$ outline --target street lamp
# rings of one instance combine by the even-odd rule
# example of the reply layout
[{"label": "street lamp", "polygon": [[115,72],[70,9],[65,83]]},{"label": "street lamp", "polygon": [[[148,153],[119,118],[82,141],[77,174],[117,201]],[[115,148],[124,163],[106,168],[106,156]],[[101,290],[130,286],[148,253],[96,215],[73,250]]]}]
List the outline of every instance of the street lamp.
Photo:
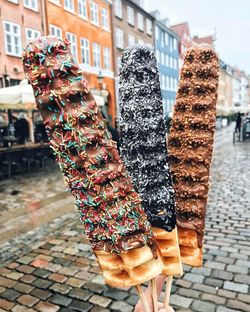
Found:
[{"label": "street lamp", "polygon": [[98,84],[100,89],[102,90],[103,89],[103,85],[104,77],[102,74],[102,71],[99,71],[99,73],[97,77]]}]

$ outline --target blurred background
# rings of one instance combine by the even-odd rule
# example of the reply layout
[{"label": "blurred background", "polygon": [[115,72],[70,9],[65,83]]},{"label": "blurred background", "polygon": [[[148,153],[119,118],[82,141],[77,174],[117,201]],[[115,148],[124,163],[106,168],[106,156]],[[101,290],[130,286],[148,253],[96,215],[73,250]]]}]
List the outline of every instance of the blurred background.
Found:
[{"label": "blurred background", "polygon": [[119,108],[118,77],[121,53],[128,45],[143,44],[153,48],[157,59],[166,127],[169,131],[184,54],[189,47],[199,44],[205,44],[214,48],[220,58],[220,72],[217,107],[216,130],[210,194],[207,216],[207,230],[205,246],[205,262],[203,268],[195,269],[185,266],[185,276],[181,279],[176,279],[172,290],[171,303],[177,311],[204,311],[213,312],[250,311],[250,199],[249,195],[250,175],[250,75],[250,18],[250,2],[246,0],[233,1],[163,0],[0,0],[0,201],[0,311],[105,311],[131,311],[138,298],[134,291],[115,290],[105,285],[82,228],[70,194],[66,192],[64,182],[49,147],[47,135],[40,115],[36,108],[32,89],[25,78],[21,61],[22,51],[29,42],[40,36],[51,35],[70,40],[72,52],[84,73],[97,103],[108,121],[110,129],[115,133],[119,132]]}]

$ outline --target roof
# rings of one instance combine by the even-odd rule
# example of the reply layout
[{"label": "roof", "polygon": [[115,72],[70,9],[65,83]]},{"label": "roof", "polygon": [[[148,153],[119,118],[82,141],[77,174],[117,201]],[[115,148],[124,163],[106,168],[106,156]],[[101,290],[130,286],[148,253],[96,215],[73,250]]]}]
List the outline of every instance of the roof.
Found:
[{"label": "roof", "polygon": [[183,33],[186,26],[188,27],[188,22],[185,22],[177,24],[170,26],[170,27],[174,32],[178,34],[179,37],[181,37]]},{"label": "roof", "polygon": [[153,16],[143,8],[137,4],[137,3],[132,0],[127,0],[124,2],[128,2],[127,3],[132,5],[133,6],[139,11],[150,18],[153,22],[155,19],[155,17]]},{"label": "roof", "polygon": [[201,37],[195,36],[193,37],[193,41],[197,43],[205,43],[211,45],[213,45],[214,39],[213,35],[208,35],[210,36]]},{"label": "roof", "polygon": [[155,21],[156,25],[160,27],[162,29],[168,33],[172,35],[177,39],[179,40],[179,35],[170,28],[172,27],[167,27],[161,20],[157,20],[157,18]]}]

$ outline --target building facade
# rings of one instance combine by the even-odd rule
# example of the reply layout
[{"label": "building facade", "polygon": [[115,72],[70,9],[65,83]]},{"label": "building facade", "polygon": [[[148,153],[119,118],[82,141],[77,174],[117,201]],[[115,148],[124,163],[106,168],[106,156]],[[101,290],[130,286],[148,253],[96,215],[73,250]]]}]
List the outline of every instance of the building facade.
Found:
[{"label": "building facade", "polygon": [[156,17],[155,24],[155,48],[160,78],[162,96],[164,112],[164,117],[167,118],[172,111],[176,96],[176,92],[178,84],[179,68],[178,38],[179,39],[178,35],[171,30],[168,26],[168,19],[160,20],[160,15],[159,11],[151,13]]},{"label": "building facade", "polygon": [[188,22],[183,22],[185,23],[181,23],[170,26],[171,30],[177,34],[179,38],[178,46],[179,54],[179,67],[181,68],[183,64],[184,58],[184,57],[186,50],[192,46],[192,40],[191,36]]},{"label": "building facade", "polygon": [[153,30],[154,17],[148,13],[140,6],[136,2],[129,0],[113,0],[113,25],[115,64],[116,62],[115,71],[117,76],[119,69],[121,55],[123,50],[127,47],[136,44],[145,44],[149,46],[153,47],[154,43],[154,28]]},{"label": "building facade", "polygon": [[240,102],[241,83],[241,79],[239,78],[237,74],[237,70],[233,69],[233,83],[232,81],[233,87],[233,106],[236,107],[240,106],[241,105]]},{"label": "building facade", "polygon": [[0,13],[1,11],[0,20],[0,53],[1,57],[0,68],[0,87],[6,87],[19,84],[22,79],[24,79],[25,75],[23,71],[21,59],[22,55],[22,51],[29,41],[43,34],[42,8],[40,0],[1,0],[0,5]]},{"label": "building facade", "polygon": [[95,96],[98,104],[110,121],[114,124],[116,113],[115,96],[114,73],[112,35],[111,10],[112,1],[106,0],[97,0],[93,1],[89,0],[46,0],[46,34],[52,35],[63,38],[68,38],[71,42],[71,48],[72,52],[84,73],[92,92]]},{"label": "building facade", "polygon": [[220,61],[220,74],[219,78],[218,95],[218,99],[217,103],[218,107],[218,114],[227,116],[228,115],[233,112],[233,70],[231,66],[226,64],[221,60]]}]

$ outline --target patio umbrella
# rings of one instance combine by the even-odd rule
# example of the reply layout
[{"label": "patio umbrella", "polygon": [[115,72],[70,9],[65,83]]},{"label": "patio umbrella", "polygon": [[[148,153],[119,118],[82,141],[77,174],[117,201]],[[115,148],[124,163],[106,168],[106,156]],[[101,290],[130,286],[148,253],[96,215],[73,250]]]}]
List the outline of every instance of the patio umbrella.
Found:
[{"label": "patio umbrella", "polygon": [[26,79],[24,79],[19,85],[3,88],[0,89],[0,109],[5,109],[26,110],[30,110],[35,109],[35,99],[34,97],[32,88],[30,84],[28,84]]}]

